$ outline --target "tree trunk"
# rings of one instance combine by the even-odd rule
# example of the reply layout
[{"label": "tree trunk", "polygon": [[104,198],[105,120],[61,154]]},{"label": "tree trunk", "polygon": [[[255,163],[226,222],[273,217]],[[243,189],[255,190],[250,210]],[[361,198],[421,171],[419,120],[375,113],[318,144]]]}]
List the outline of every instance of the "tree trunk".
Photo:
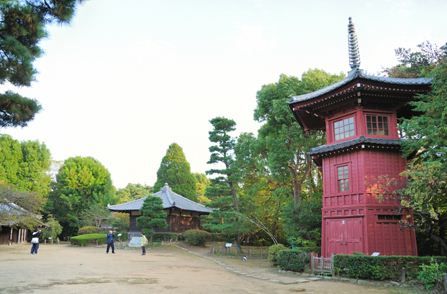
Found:
[{"label": "tree trunk", "polygon": [[230,180],[229,184],[233,200],[233,203],[235,210],[239,212],[239,203],[237,195],[237,193],[232,182]]},{"label": "tree trunk", "polygon": [[447,216],[443,216],[439,218],[439,233],[438,238],[439,236],[439,242],[441,246],[440,251],[443,256],[446,256],[447,254],[447,246],[445,236],[447,229]]},{"label": "tree trunk", "polygon": [[293,191],[293,195],[294,205],[297,206],[298,206],[301,200],[301,194],[302,180],[301,182],[298,178],[298,176],[295,170],[293,170],[292,175]]}]

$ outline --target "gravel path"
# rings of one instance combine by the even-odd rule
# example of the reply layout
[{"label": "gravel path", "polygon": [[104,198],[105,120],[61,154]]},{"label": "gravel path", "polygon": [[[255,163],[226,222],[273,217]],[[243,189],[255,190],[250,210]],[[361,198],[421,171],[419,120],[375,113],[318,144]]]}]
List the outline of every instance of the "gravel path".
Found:
[{"label": "gravel path", "polygon": [[263,268],[258,268],[255,261],[250,261],[244,264],[238,265],[238,260],[222,260],[202,257],[173,246],[164,246],[150,249],[147,255],[141,256],[139,250],[117,250],[115,254],[105,254],[105,247],[74,247],[67,245],[41,245],[38,255],[29,255],[29,245],[15,245],[13,246],[0,246],[0,293],[155,293],[270,293],[294,293],[298,292],[315,293],[388,293],[386,289],[326,281],[313,281],[297,282],[297,276],[292,277],[276,278]]}]

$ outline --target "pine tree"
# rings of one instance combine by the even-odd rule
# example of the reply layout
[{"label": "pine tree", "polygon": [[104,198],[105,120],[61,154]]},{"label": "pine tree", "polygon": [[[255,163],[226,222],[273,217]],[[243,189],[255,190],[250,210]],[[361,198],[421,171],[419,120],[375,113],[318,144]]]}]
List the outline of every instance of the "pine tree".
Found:
[{"label": "pine tree", "polygon": [[221,117],[217,117],[210,120],[214,130],[209,132],[209,139],[212,144],[209,148],[211,154],[208,163],[220,168],[209,169],[206,174],[215,175],[211,180],[211,184],[207,187],[206,196],[211,199],[210,207],[216,208],[205,220],[204,227],[210,230],[224,235],[229,240],[234,238],[237,244],[240,244],[241,236],[245,233],[252,231],[252,226],[244,215],[240,211],[239,199],[237,193],[237,175],[234,164],[235,160],[234,148],[237,140],[230,135],[235,129],[236,124],[234,120]]},{"label": "pine tree", "polygon": [[[0,5],[0,85],[8,82],[15,86],[29,86],[33,80],[36,72],[33,66],[35,59],[41,55],[42,51],[38,44],[40,40],[46,36],[45,25],[55,22],[62,23],[68,23],[73,15],[75,9],[76,3],[82,0],[29,0],[25,1],[9,0],[1,0]],[[10,91],[0,94],[0,127],[15,126],[25,126],[41,108],[37,101],[20,95]]]},{"label": "pine tree", "polygon": [[232,196],[233,208],[239,211],[239,201],[236,190],[236,183],[234,167],[234,151],[236,140],[229,134],[234,131],[236,124],[234,120],[221,117],[216,117],[209,121],[213,125],[213,130],[209,132],[209,141],[214,144],[209,147],[211,154],[208,164],[219,165],[223,168],[216,168],[208,170],[207,174],[217,176],[212,180],[213,186],[226,187],[225,196]]},{"label": "pine tree", "polygon": [[141,210],[142,215],[137,218],[137,225],[146,237],[152,238],[153,235],[156,229],[163,229],[167,227],[167,224],[166,220],[167,216],[166,211],[163,210],[162,201],[160,198],[152,196],[148,196],[145,200],[143,204],[142,211]]},{"label": "pine tree", "polygon": [[157,172],[157,180],[152,191],[157,192],[164,186],[165,182],[170,186],[173,191],[185,197],[194,201],[197,201],[196,182],[195,177],[191,172],[190,165],[185,156],[181,147],[177,144],[173,142],[169,147],[161,162],[160,166]]}]

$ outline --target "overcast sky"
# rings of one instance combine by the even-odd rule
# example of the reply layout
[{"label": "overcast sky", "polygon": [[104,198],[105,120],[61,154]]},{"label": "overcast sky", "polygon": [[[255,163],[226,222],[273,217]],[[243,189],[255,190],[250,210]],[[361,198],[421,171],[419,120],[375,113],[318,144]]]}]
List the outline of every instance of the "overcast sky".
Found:
[{"label": "overcast sky", "polygon": [[348,72],[349,68],[347,41],[348,16],[352,16],[358,36],[362,68],[374,74],[396,63],[394,49],[401,47],[414,47],[426,39],[440,46],[447,41],[447,1],[439,0],[322,1],[242,0],[176,0],[89,0],[80,5],[70,25],[55,25],[49,28],[49,36],[41,44],[46,54],[35,62],[38,73],[31,87],[18,89],[21,93],[39,101],[44,108],[26,128],[6,129],[1,130],[20,140],[38,140],[46,144],[55,160],[63,160],[73,156],[92,156],[101,162],[111,173],[114,186],[123,187],[128,183],[153,184],[161,160],[170,144],[176,142],[182,147],[194,173],[208,170],[210,118],[224,116],[236,120],[238,132],[256,132],[258,126],[253,119],[253,112],[256,106],[256,92],[265,84],[276,82],[282,73],[297,76],[311,68],[319,68],[332,73]]}]

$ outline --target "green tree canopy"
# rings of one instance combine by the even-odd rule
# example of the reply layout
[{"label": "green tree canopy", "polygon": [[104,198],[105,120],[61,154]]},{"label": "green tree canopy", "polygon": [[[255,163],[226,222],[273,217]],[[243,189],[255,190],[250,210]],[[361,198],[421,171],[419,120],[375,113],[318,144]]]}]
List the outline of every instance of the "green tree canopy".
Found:
[{"label": "green tree canopy", "polygon": [[210,230],[224,235],[229,240],[233,239],[240,245],[243,235],[253,231],[253,225],[241,211],[239,195],[238,194],[238,174],[235,169],[235,152],[236,138],[232,137],[236,124],[234,120],[223,117],[217,117],[210,120],[213,129],[209,132],[209,138],[211,145],[209,148],[211,154],[208,163],[214,167],[206,172],[212,176],[211,183],[207,188],[206,195],[211,201],[209,205],[216,209],[209,215],[205,219],[204,227]]},{"label": "green tree canopy", "polygon": [[295,204],[301,200],[302,196],[303,185],[307,185],[311,189],[315,189],[318,184],[314,180],[319,179],[317,170],[312,167],[312,160],[307,154],[311,147],[317,146],[323,144],[323,134],[319,132],[309,134],[305,134],[302,129],[296,121],[288,106],[288,103],[293,95],[298,95],[317,90],[323,87],[336,82],[343,78],[343,74],[335,75],[329,74],[321,70],[314,69],[303,73],[301,79],[285,75],[281,75],[277,83],[265,85],[257,92],[257,107],[254,114],[255,120],[263,124],[259,130],[258,139],[263,148],[262,153],[266,158],[266,164],[269,170],[276,180],[280,181],[292,191]]},{"label": "green tree canopy", "polygon": [[194,176],[196,181],[196,188],[197,200],[201,203],[202,203],[206,204],[210,202],[210,198],[209,200],[205,195],[207,187],[210,185],[210,181],[206,175],[207,174],[199,173],[193,173]]},{"label": "green tree canopy", "polygon": [[443,46],[439,48],[435,45],[427,41],[417,45],[417,51],[407,48],[397,48],[395,51],[399,64],[385,70],[385,73],[392,77],[409,78],[413,78],[430,75],[430,73],[436,66],[439,62],[447,56],[447,43]]},{"label": "green tree canopy", "polygon": [[162,159],[160,166],[157,172],[157,180],[153,188],[153,192],[158,192],[164,185],[166,183],[170,186],[173,191],[194,201],[197,201],[196,184],[195,176],[191,172],[190,165],[186,158],[182,149],[178,144],[172,143],[169,147],[165,155]]},{"label": "green tree canopy", "polygon": [[152,188],[148,186],[139,184],[134,184],[130,183],[124,188],[118,189],[116,193],[117,198],[119,203],[127,202],[130,201],[138,199],[148,195],[152,193]]},{"label": "green tree canopy", "polygon": [[167,227],[167,221],[166,223],[167,214],[162,205],[162,201],[159,197],[149,196],[145,200],[141,212],[141,216],[137,218],[137,226],[142,230],[143,234],[150,238],[151,238],[156,230],[163,229]]},{"label": "green tree canopy", "polygon": [[209,133],[209,139],[212,144],[209,148],[210,153],[210,158],[207,164],[211,164],[214,167],[206,172],[206,173],[215,177],[212,180],[213,188],[218,186],[225,191],[220,191],[220,196],[232,196],[233,208],[238,210],[239,202],[236,189],[237,180],[234,168],[234,148],[237,140],[231,136],[231,133],[235,131],[236,124],[234,120],[223,117],[217,117],[210,120],[210,122],[213,128]]},{"label": "green tree canopy", "polygon": [[[82,2],[79,0],[29,0],[25,1],[19,0],[2,0],[0,3],[0,78],[0,84],[8,82],[16,86],[29,86],[33,80],[36,72],[33,66],[33,62],[43,53],[38,44],[40,40],[46,36],[45,25],[56,22],[59,23],[68,23],[73,15],[75,8],[77,2]],[[37,101],[20,95],[10,91],[0,94],[0,127],[13,126],[25,126],[41,108]]]},{"label": "green tree canopy", "polygon": [[50,195],[47,205],[47,210],[60,222],[64,229],[63,233],[65,236],[76,234],[80,224],[81,215],[91,207],[97,205],[104,207],[108,204],[112,204],[116,203],[116,197],[110,174],[106,168],[96,159],[89,157],[73,157],[66,160],[56,176],[56,182]]},{"label": "green tree canopy", "polygon": [[50,240],[51,244],[55,239],[56,241],[58,237],[62,232],[62,227],[57,220],[52,217],[54,216],[49,215],[46,222],[45,223],[45,227],[42,232],[42,238]]},{"label": "green tree canopy", "polygon": [[0,180],[3,184],[7,184],[12,186],[19,191],[30,192],[37,194],[41,198],[41,202],[45,201],[50,190],[50,186],[51,178],[47,173],[51,164],[50,153],[45,145],[36,141],[26,141],[20,142],[7,135],[0,135]]},{"label": "green tree canopy", "polygon": [[406,155],[415,155],[410,161],[404,174],[408,177],[407,187],[402,192],[410,197],[403,199],[403,204],[413,209],[416,215],[416,223],[422,231],[419,239],[425,234],[430,241],[426,242],[425,246],[433,249],[423,248],[431,254],[447,254],[447,178],[447,57],[432,69],[433,82],[430,94],[420,96],[411,104],[422,114],[405,120],[401,123],[401,128],[406,137],[402,144]]}]

